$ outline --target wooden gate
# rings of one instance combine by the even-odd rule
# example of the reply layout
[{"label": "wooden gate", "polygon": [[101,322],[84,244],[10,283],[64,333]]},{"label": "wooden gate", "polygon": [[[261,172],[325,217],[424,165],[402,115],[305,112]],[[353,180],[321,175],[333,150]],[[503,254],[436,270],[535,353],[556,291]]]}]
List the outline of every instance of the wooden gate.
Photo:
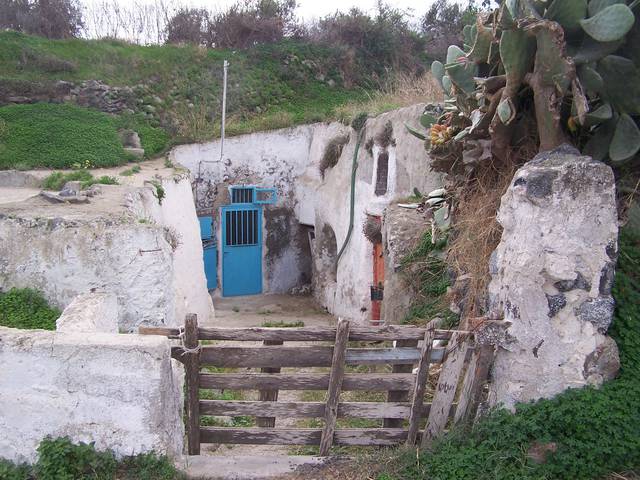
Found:
[{"label": "wooden gate", "polygon": [[[186,425],[189,455],[199,454],[201,443],[302,445],[320,445],[320,455],[327,455],[332,445],[386,446],[403,443],[427,445],[447,428],[448,424],[474,419],[492,356],[492,347],[476,346],[471,332],[421,328],[408,326],[360,327],[341,319],[336,327],[273,328],[226,328],[198,327],[196,315],[186,316],[184,328],[140,327],[140,333],[163,335],[181,340],[181,345],[172,347],[172,356],[184,364],[186,373]],[[260,427],[242,428],[201,426],[201,415],[224,416],[254,416],[263,420]],[[209,400],[200,398],[200,389],[243,390],[261,390],[260,401]],[[325,390],[325,402],[276,402],[278,390]],[[324,419],[323,428],[272,428],[276,421],[263,421],[280,417],[312,417]],[[386,402],[347,402],[339,400],[341,391],[387,391]],[[383,428],[336,428],[336,421],[340,417],[384,419]],[[381,373],[357,373],[350,367],[358,365],[386,365],[392,367]],[[264,342],[258,346],[201,344],[202,341]],[[252,371],[210,373],[203,371],[204,367],[257,369]],[[288,367],[299,368],[324,367],[324,371],[311,373],[289,372]],[[446,346],[433,346],[435,340],[446,340]],[[427,388],[427,379],[435,383],[435,388]],[[287,368],[287,373],[280,373],[280,368]],[[283,342],[305,342],[302,345]],[[363,342],[375,342],[364,346]]]}]

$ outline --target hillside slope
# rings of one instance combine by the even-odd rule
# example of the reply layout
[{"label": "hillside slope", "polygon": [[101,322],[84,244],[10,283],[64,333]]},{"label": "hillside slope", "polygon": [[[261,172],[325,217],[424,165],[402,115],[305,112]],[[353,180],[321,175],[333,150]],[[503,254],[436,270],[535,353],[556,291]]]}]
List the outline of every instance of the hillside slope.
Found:
[{"label": "hillside slope", "polygon": [[[152,155],[172,144],[212,138],[218,134],[221,115],[222,65],[225,59],[229,61],[227,113],[227,133],[231,135],[337,118],[339,106],[365,100],[384,82],[375,66],[367,66],[362,59],[347,55],[339,48],[290,40],[240,51],[209,49],[188,45],[141,46],[113,40],[50,40],[10,31],[0,32],[0,155],[4,155],[3,168],[7,167],[13,154],[8,136],[12,135],[11,120],[15,115],[12,104],[31,104],[35,102],[72,103],[84,108],[92,108],[111,114],[119,128],[147,129],[145,137],[163,137],[154,128],[166,133],[165,145],[153,145]],[[31,166],[44,166],[47,159],[30,159],[32,152],[26,155]],[[62,113],[68,117],[73,113],[68,110]]]}]

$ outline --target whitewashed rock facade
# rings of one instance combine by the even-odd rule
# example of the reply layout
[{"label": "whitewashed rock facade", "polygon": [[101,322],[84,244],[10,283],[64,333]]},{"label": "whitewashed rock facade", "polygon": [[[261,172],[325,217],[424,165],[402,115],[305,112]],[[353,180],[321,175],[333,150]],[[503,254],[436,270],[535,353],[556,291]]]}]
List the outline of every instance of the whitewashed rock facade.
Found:
[{"label": "whitewashed rock facade", "polygon": [[616,259],[618,226],[613,172],[610,167],[583,156],[569,146],[541,154],[518,170],[501,203],[498,220],[504,229],[501,241],[492,258],[490,291],[491,309],[512,324],[499,343],[493,374],[491,402],[511,407],[516,403],[554,396],[566,389],[591,384],[598,385],[616,375],[619,363],[615,342],[605,335],[613,316],[614,302],[611,293]]},{"label": "whitewashed rock facade", "polygon": [[119,457],[152,451],[173,456],[181,455],[183,444],[183,429],[181,416],[182,380],[180,372],[172,367],[169,340],[162,337],[121,334],[20,330],[0,327],[0,457],[16,462],[33,462],[37,457],[36,448],[43,438],[50,435],[54,438],[68,436],[72,441],[94,442],[98,450],[112,449]]}]

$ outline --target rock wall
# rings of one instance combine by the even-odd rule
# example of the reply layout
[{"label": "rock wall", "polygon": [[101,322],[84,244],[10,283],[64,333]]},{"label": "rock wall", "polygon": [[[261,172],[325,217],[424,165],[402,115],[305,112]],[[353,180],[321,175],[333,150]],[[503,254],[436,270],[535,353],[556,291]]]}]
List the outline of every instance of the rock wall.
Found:
[{"label": "rock wall", "polygon": [[489,287],[492,311],[504,314],[504,319],[512,323],[499,343],[494,367],[491,400],[508,407],[542,397],[551,397],[566,389],[591,384],[597,385],[613,377],[619,367],[616,343],[605,334],[612,319],[614,304],[611,294],[617,251],[617,235],[618,229],[614,177],[610,167],[585,157],[570,147],[563,147],[555,151],[541,154],[518,170],[500,205],[498,220],[504,229],[501,241],[493,256],[490,268],[493,277]]},{"label": "rock wall", "polygon": [[90,293],[77,296],[72,301],[64,310],[61,315],[56,321],[56,330],[59,332],[89,332],[118,333],[118,302],[115,294],[109,293]]},{"label": "rock wall", "polygon": [[388,324],[400,324],[406,317],[417,293],[406,280],[401,272],[401,263],[403,258],[412,252],[424,232],[430,227],[423,214],[414,209],[408,209],[400,207],[396,204],[391,204],[384,212],[382,233],[384,250],[385,272],[383,311],[383,317]]},{"label": "rock wall", "polygon": [[[440,175],[430,172],[428,159],[422,142],[406,132],[405,123],[414,124],[422,111],[422,104],[383,114],[366,122],[366,134],[358,153],[355,186],[354,222],[352,236],[336,269],[335,256],[345,241],[349,229],[352,161],[357,141],[357,132],[341,123],[317,124],[235,137],[226,140],[224,158],[220,160],[220,145],[219,141],[176,147],[171,153],[172,160],[191,170],[198,207],[210,211],[228,202],[227,185],[248,184],[277,188],[279,197],[278,205],[265,208],[265,242],[269,239],[270,228],[276,231],[271,243],[265,243],[264,276],[264,291],[268,293],[282,293],[308,282],[313,275],[314,295],[331,313],[360,322],[367,322],[370,315],[370,285],[373,281],[372,264],[373,247],[362,234],[362,227],[368,215],[382,216],[385,209],[393,200],[411,195],[415,187],[425,193],[441,186]],[[334,166],[326,169],[322,175],[320,167],[327,147],[334,139],[345,135],[349,138]],[[376,193],[377,177],[385,177],[384,190]],[[381,155],[386,157],[384,168],[386,175],[378,174]]]},{"label": "rock wall", "polygon": [[163,337],[98,333],[58,332],[32,330],[28,331],[0,327],[0,363],[2,367],[0,380],[0,457],[16,462],[34,462],[37,456],[36,449],[40,441],[48,435],[55,437],[68,436],[75,442],[94,442],[97,449],[112,449],[119,457],[153,451],[173,456],[181,455],[183,442],[182,409],[182,375],[173,371],[169,340]]}]

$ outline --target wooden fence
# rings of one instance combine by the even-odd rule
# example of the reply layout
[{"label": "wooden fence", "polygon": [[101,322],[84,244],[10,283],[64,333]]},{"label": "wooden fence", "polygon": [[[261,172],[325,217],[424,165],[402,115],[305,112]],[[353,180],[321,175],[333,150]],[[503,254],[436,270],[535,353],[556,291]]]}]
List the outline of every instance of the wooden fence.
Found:
[{"label": "wooden fence", "polygon": [[[196,315],[186,316],[184,328],[140,327],[140,333],[161,335],[181,339],[181,345],[172,347],[172,356],[184,364],[186,376],[186,425],[189,455],[199,454],[201,443],[320,445],[320,455],[328,455],[331,445],[392,445],[402,443],[427,445],[445,430],[449,422],[457,423],[474,419],[492,356],[492,347],[475,345],[471,332],[432,329],[407,326],[360,327],[341,319],[336,327],[266,328],[226,328],[198,327]],[[200,415],[225,416],[256,416],[258,428],[201,427]],[[260,390],[260,401],[205,400],[200,398],[200,389]],[[279,390],[325,390],[326,402],[277,402]],[[273,428],[277,417],[315,417],[324,419],[324,428]],[[387,391],[386,402],[340,402],[341,391]],[[384,419],[382,428],[335,428],[338,417]],[[392,365],[391,373],[345,373],[347,365]],[[431,403],[424,402],[430,365],[442,364]],[[207,373],[201,369],[206,366],[261,369],[255,373]],[[328,373],[280,373],[283,367],[331,367]],[[201,344],[202,341],[264,342],[259,346],[238,346]],[[348,342],[376,342],[374,348],[351,348]],[[433,347],[434,340],[447,340],[446,347]],[[288,345],[284,342],[305,342],[304,345]]]}]

